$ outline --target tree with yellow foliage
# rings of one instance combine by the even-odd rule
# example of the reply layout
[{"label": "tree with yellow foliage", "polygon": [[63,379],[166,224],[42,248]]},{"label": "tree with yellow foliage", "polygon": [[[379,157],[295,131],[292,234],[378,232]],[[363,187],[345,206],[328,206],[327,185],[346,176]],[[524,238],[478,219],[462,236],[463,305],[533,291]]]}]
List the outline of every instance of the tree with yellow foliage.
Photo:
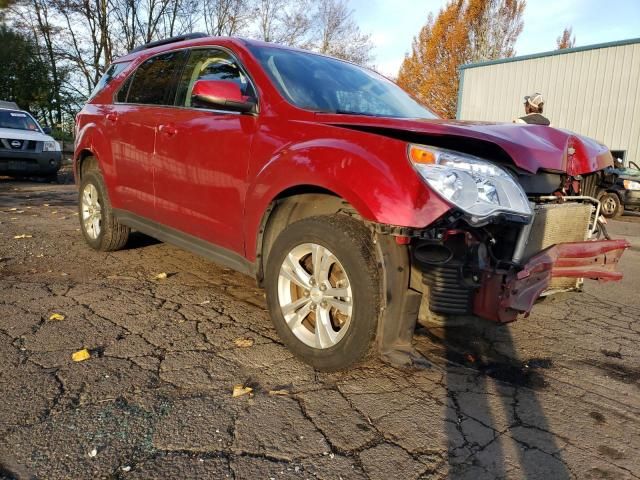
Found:
[{"label": "tree with yellow foliage", "polygon": [[452,0],[441,10],[435,19],[431,13],[425,25],[414,39],[411,52],[406,56],[401,66],[397,80],[399,85],[412,94],[421,102],[443,117],[448,118],[455,117],[459,78],[458,68],[465,63],[515,56],[514,45],[523,28],[522,15],[526,4],[524,0]]}]

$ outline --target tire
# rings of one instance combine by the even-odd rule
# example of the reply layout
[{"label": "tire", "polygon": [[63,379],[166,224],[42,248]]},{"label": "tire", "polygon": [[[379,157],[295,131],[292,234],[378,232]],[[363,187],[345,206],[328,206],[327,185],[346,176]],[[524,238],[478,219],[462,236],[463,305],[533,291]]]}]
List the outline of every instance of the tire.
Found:
[{"label": "tire", "polygon": [[609,219],[613,219],[617,218],[623,214],[624,208],[621,202],[619,197],[616,193],[610,192],[603,192],[599,195],[598,199],[601,203],[601,212],[604,217]]},{"label": "tire", "polygon": [[[265,279],[268,305],[272,321],[280,337],[294,355],[319,370],[326,371],[341,370],[363,360],[373,352],[375,334],[379,317],[380,275],[369,230],[360,222],[345,215],[309,217],[286,227],[275,241],[268,258]],[[281,305],[291,305],[295,301],[301,306],[285,314]],[[330,325],[330,328],[316,329],[316,318],[325,319],[320,325]],[[322,268],[313,268],[315,258],[328,260],[317,264]],[[331,289],[338,289],[333,292],[345,296],[331,296]],[[291,266],[299,269],[295,275]],[[290,328],[285,315],[294,327]]]},{"label": "tire", "polygon": [[[92,169],[85,172],[82,176],[79,189],[79,199],[78,203],[80,224],[80,229],[87,244],[92,248],[99,251],[115,251],[123,248],[127,242],[130,232],[129,228],[119,223],[114,217],[103,178],[97,169]],[[99,217],[94,217],[97,221],[98,228],[95,230],[95,222],[86,222],[88,213],[87,207],[87,201],[82,199],[86,194],[97,203],[97,207],[94,203],[92,212],[99,211]]]}]

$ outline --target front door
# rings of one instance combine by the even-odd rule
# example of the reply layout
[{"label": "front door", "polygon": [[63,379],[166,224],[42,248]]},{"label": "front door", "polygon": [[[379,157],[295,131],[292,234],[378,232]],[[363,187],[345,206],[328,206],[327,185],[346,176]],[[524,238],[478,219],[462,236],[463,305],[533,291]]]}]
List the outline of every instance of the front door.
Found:
[{"label": "front door", "polygon": [[156,205],[158,213],[171,227],[239,254],[244,254],[242,215],[247,185],[246,181],[252,140],[257,124],[257,116],[229,111],[196,108],[191,102],[191,93],[194,83],[200,79],[236,81],[241,87],[244,94],[255,97],[254,90],[247,75],[235,59],[224,50],[213,48],[192,49],[179,83],[175,101],[176,108],[164,111],[158,119],[155,160],[155,177]]}]

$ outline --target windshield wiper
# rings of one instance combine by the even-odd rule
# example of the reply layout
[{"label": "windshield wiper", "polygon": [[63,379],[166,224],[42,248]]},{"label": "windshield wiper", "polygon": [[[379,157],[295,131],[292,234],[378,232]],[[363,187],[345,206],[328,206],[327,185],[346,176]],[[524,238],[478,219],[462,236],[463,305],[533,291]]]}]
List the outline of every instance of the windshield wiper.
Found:
[{"label": "windshield wiper", "polygon": [[329,112],[325,112],[327,113],[344,114],[354,115],[369,116],[379,116],[368,112],[362,112],[346,110],[338,110],[340,109]]}]

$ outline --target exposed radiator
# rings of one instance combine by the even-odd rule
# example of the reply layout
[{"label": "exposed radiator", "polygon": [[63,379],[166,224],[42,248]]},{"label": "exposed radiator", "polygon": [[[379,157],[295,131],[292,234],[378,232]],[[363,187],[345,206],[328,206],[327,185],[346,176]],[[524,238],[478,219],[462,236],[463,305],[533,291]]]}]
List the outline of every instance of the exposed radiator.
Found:
[{"label": "exposed radiator", "polygon": [[[588,240],[589,228],[594,212],[594,207],[586,203],[567,203],[561,204],[549,203],[536,205],[534,222],[525,249],[523,260],[527,260],[542,250],[557,243],[576,242]],[[573,278],[553,278],[548,291],[574,289],[579,286],[580,280]]]}]

